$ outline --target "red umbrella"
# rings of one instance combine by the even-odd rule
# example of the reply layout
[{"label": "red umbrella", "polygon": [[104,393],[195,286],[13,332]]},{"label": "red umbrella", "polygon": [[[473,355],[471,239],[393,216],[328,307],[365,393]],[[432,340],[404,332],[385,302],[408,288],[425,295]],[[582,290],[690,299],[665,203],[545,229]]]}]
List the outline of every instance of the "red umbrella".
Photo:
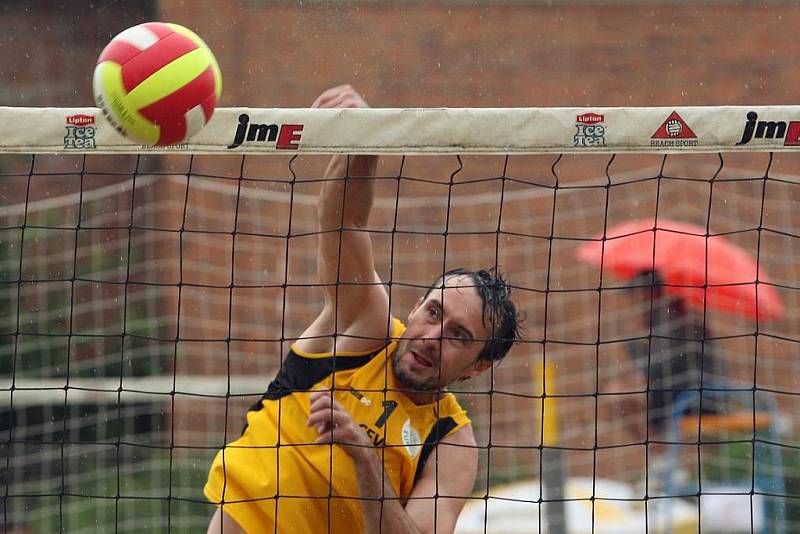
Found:
[{"label": "red umbrella", "polygon": [[624,280],[628,280],[643,272],[656,271],[665,284],[667,292],[681,297],[692,306],[702,309],[707,303],[708,308],[718,309],[764,319],[782,317],[784,309],[775,287],[763,283],[769,281],[763,270],[759,269],[753,257],[746,251],[721,236],[707,236],[708,232],[700,226],[658,218],[658,224],[652,219],[631,221],[617,225],[607,230],[605,239],[586,243],[578,249],[577,255],[581,260],[598,265],[602,263],[603,269]]}]

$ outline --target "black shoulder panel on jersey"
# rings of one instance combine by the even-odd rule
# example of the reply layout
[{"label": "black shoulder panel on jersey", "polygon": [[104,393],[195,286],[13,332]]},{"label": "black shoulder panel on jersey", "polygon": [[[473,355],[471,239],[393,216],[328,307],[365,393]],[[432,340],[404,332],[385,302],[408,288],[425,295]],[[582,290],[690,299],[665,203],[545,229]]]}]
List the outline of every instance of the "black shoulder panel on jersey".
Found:
[{"label": "black shoulder panel on jersey", "polygon": [[452,417],[439,418],[426,438],[422,448],[420,459],[417,465],[413,484],[417,483],[421,476],[426,463],[430,455],[440,440],[448,435],[458,425]]},{"label": "black shoulder panel on jersey", "polygon": [[382,347],[370,353],[362,356],[333,356],[317,358],[310,358],[299,356],[291,349],[287,355],[279,371],[260,400],[251,407],[250,411],[256,411],[262,408],[261,400],[277,400],[296,391],[307,391],[334,372],[351,370],[363,366],[386,347]]}]

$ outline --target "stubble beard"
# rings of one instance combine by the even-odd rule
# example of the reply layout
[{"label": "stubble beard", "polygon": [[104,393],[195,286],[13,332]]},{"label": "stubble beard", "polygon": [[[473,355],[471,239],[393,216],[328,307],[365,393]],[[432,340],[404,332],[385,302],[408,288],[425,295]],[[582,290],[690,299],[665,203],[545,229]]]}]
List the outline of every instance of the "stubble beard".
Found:
[{"label": "stubble beard", "polygon": [[443,386],[437,381],[438,373],[429,378],[419,378],[413,375],[405,369],[403,367],[402,359],[408,351],[406,343],[403,346],[399,347],[391,358],[392,370],[396,381],[404,388],[410,391],[431,392],[440,390]]}]

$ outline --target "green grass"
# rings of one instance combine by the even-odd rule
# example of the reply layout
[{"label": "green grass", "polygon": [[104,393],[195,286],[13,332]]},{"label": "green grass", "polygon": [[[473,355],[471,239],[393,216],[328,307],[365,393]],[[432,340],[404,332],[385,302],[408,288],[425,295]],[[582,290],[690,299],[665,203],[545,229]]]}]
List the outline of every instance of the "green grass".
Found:
[{"label": "green grass", "polygon": [[124,473],[119,473],[114,464],[103,468],[96,467],[83,470],[77,482],[67,485],[64,495],[42,497],[32,496],[13,498],[9,503],[15,511],[14,516],[19,523],[19,517],[24,517],[24,525],[30,533],[74,532],[111,532],[186,533],[204,531],[214,509],[201,494],[210,460],[194,461],[187,458],[173,462],[171,482],[168,453],[160,458],[129,464]]}]

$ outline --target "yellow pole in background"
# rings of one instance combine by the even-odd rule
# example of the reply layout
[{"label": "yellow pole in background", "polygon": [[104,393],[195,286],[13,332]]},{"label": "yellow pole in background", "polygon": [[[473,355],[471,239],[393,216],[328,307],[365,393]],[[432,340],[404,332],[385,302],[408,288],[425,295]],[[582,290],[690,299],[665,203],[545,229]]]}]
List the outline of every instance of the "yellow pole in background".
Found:
[{"label": "yellow pole in background", "polygon": [[536,373],[542,379],[538,382],[542,385],[541,395],[548,395],[543,399],[542,416],[542,446],[557,446],[559,439],[559,429],[557,413],[557,398],[554,396],[557,392],[555,378],[555,366],[552,362],[545,365],[539,363]]},{"label": "yellow pole in background", "polygon": [[551,534],[563,534],[567,532],[564,489],[565,485],[565,474],[563,452],[558,446],[559,434],[555,380],[555,365],[551,363],[536,365],[534,369],[534,382],[536,386],[536,394],[542,397],[541,424],[542,431],[541,442],[541,468],[540,478],[542,490],[544,518],[547,526],[546,533]]}]

